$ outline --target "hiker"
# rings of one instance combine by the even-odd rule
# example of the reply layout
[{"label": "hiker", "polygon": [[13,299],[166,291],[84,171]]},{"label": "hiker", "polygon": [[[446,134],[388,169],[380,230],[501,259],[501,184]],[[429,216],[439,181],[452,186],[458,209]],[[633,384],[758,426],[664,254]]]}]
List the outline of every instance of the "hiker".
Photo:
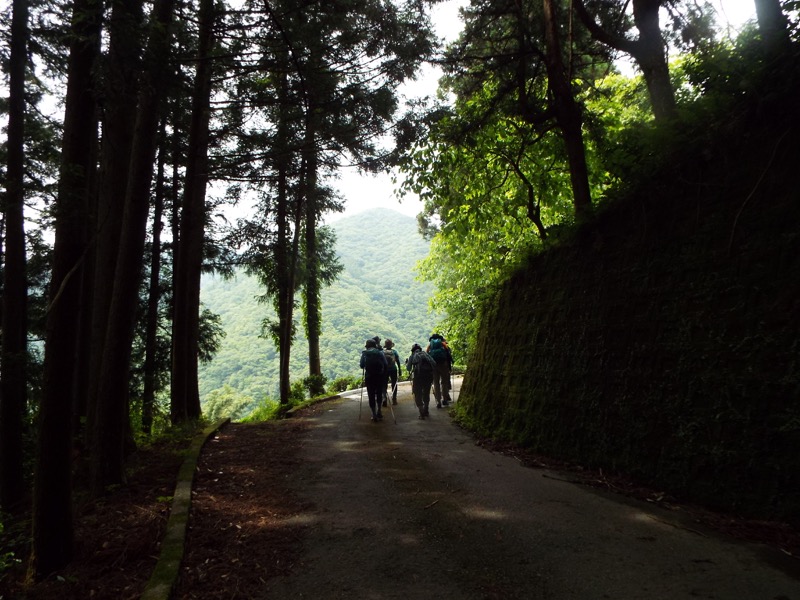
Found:
[{"label": "hiker", "polygon": [[437,408],[441,408],[450,404],[451,400],[450,393],[450,374],[453,362],[451,352],[444,337],[440,333],[435,333],[430,337],[426,351],[436,363],[436,368],[433,380],[433,389]]},{"label": "hiker", "polygon": [[387,338],[384,343],[383,351],[386,358],[388,366],[387,377],[387,386],[384,387],[383,396],[383,406],[387,405],[389,391],[387,389],[391,383],[392,404],[397,406],[397,387],[398,377],[402,374],[399,353],[394,348],[394,344],[392,340]]},{"label": "hiker", "polygon": [[[384,374],[384,380],[381,386],[381,392],[379,400],[382,404],[383,408],[387,406],[386,388],[388,384],[389,375],[388,370]],[[381,337],[377,335],[372,338],[375,343],[377,350],[382,352],[385,350],[381,345]],[[389,364],[389,360],[387,357],[387,364]]]},{"label": "hiker", "polygon": [[372,421],[381,421],[383,417],[381,413],[381,390],[385,388],[385,374],[388,370],[388,365],[382,351],[378,349],[375,339],[368,339],[365,344],[365,348],[362,352],[360,361],[360,365],[364,374],[364,382],[367,389],[369,406],[372,413]]},{"label": "hiker", "polygon": [[430,391],[434,378],[434,373],[436,369],[436,363],[427,353],[423,351],[420,345],[415,343],[411,349],[411,354],[406,361],[406,368],[412,379],[412,391],[415,403],[419,411],[419,418],[423,419],[429,415]]}]

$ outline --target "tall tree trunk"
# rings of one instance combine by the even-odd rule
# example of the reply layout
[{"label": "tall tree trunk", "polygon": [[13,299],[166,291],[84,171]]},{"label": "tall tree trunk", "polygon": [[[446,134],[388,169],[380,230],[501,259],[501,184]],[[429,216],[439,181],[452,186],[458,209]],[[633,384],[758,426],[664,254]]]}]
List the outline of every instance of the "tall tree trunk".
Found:
[{"label": "tall tree trunk", "polygon": [[[284,115],[280,115],[277,126],[276,155],[276,170],[277,174],[276,195],[276,219],[277,235],[274,249],[276,296],[275,304],[278,320],[279,386],[280,404],[288,404],[290,393],[290,356],[293,337],[293,287],[291,282],[290,249],[289,173],[291,161],[290,153],[288,149],[288,126]],[[285,107],[288,101],[288,81],[285,68],[278,84],[278,106]]]},{"label": "tall tree trunk", "polygon": [[635,52],[633,56],[641,68],[652,104],[655,119],[662,122],[674,118],[676,114],[676,100],[670,78],[666,47],[659,25],[659,10],[663,0],[633,0],[634,21],[639,33],[639,37]]},{"label": "tall tree trunk", "polygon": [[634,21],[639,33],[638,39],[632,40],[612,34],[601,28],[587,10],[583,0],[575,0],[574,6],[581,20],[590,32],[593,38],[607,45],[630,55],[636,62],[642,71],[656,121],[663,122],[676,117],[676,103],[674,91],[670,80],[668,60],[665,43],[659,25],[659,9],[664,0],[633,0]]},{"label": "tall tree trunk", "polygon": [[28,15],[28,0],[14,0],[11,29],[11,42],[9,68],[9,99],[6,188],[3,208],[5,221],[5,253],[2,319],[2,355],[0,359],[0,499],[0,509],[16,514],[22,507],[25,494],[23,471],[23,453],[22,438],[24,417],[27,401],[27,307],[26,251],[24,221],[24,130],[25,108],[25,75],[27,68]]},{"label": "tall tree trunk", "polygon": [[141,38],[142,0],[114,0],[108,25],[109,45],[103,92],[103,131],[98,198],[95,214],[94,280],[103,284],[94,286],[92,306],[90,385],[88,395],[86,434],[88,444],[93,444],[97,426],[97,389],[100,379],[112,289],[108,282],[113,282],[121,232],[133,134],[134,120],[130,116],[135,115],[142,43]]},{"label": "tall tree trunk", "polygon": [[275,250],[275,258],[277,278],[277,299],[276,304],[278,320],[279,383],[280,404],[288,404],[290,388],[290,374],[289,363],[292,339],[292,298],[289,289],[289,250],[288,245],[289,227],[287,171],[289,167],[283,164],[278,167],[277,206],[277,228],[278,232]]},{"label": "tall tree trunk", "polygon": [[34,480],[32,569],[38,578],[64,566],[71,560],[73,551],[73,529],[71,491],[71,411],[73,404],[70,394],[74,387],[76,343],[79,325],[74,316],[79,313],[81,296],[80,269],[86,243],[84,239],[89,181],[93,167],[91,160],[97,136],[95,105],[92,90],[92,72],[99,49],[99,37],[102,3],[95,0],[78,0],[74,3],[71,30],[73,34],[69,57],[62,154],[55,214],[55,237],[46,334],[42,397],[40,405],[37,457]]},{"label": "tall tree trunk", "polygon": [[320,285],[320,265],[317,244],[316,226],[319,215],[317,183],[318,153],[316,142],[316,115],[313,100],[308,109],[306,136],[304,147],[304,182],[305,192],[303,196],[306,202],[305,221],[305,241],[306,275],[304,294],[306,326],[309,360],[309,376],[321,376],[320,342],[321,326]]},{"label": "tall tree trunk", "polygon": [[161,99],[165,91],[174,0],[158,0],[154,4],[138,99],[122,226],[104,349],[104,354],[98,387],[97,424],[94,437],[91,479],[93,492],[100,495],[108,485],[124,482],[124,445],[127,428],[126,419],[128,412],[130,358],[135,326],[136,309],[139,299],[138,289],[141,276],[151,185],[156,148]]},{"label": "tall tree trunk", "polygon": [[549,85],[552,94],[557,121],[560,128],[567,152],[576,218],[580,221],[588,218],[592,209],[591,193],[588,178],[588,170],[582,133],[582,117],[580,108],[573,95],[570,82],[566,75],[562,57],[558,29],[555,0],[544,0],[544,20],[547,49],[545,58]]},{"label": "tall tree trunk", "polygon": [[193,96],[185,196],[181,216],[181,234],[177,255],[173,321],[172,406],[171,416],[173,423],[199,418],[201,413],[198,384],[198,375],[200,291],[206,211],[205,205],[206,189],[208,178],[208,155],[212,64],[211,55],[214,44],[214,28],[215,12],[213,0],[201,0],[198,54]]},{"label": "tall tree trunk", "polygon": [[788,25],[788,19],[782,10],[780,0],[755,0],[756,13],[759,30],[765,45],[768,51],[776,55],[790,46],[790,39]]},{"label": "tall tree trunk", "polygon": [[161,236],[165,189],[164,190],[166,142],[165,125],[166,119],[162,119],[160,130],[160,136],[161,141],[157,169],[152,230],[152,242],[145,336],[145,355],[143,373],[142,420],[142,430],[145,434],[151,435],[154,413],[157,371],[157,334],[159,319],[159,305],[161,297],[160,279],[161,263]]}]

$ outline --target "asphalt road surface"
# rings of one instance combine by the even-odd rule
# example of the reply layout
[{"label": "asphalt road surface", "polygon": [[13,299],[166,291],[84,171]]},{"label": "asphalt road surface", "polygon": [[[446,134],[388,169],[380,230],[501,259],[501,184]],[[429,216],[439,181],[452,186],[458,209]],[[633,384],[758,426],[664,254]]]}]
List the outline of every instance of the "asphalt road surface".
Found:
[{"label": "asphalt road surface", "polygon": [[302,466],[289,475],[285,484],[309,502],[313,509],[296,517],[305,530],[303,555],[290,574],[266,581],[263,598],[434,599],[651,599],[800,600],[798,561],[773,549],[732,541],[695,525],[673,511],[561,480],[557,473],[524,467],[514,458],[493,453],[475,444],[472,437],[455,426],[446,410],[432,410],[430,419],[418,420],[408,385],[400,386],[399,403],[379,424],[370,421],[365,391],[362,408],[358,392],[323,406],[302,442]]}]

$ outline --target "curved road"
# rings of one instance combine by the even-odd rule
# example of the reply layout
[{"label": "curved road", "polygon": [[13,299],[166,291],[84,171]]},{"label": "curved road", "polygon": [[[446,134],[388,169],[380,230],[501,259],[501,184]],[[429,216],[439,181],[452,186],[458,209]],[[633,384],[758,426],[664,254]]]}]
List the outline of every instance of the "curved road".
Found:
[{"label": "curved road", "polygon": [[571,599],[727,599],[800,600],[799,562],[764,547],[734,542],[680,521],[679,514],[546,476],[548,472],[524,467],[513,458],[495,454],[475,445],[471,437],[452,424],[446,410],[432,411],[430,419],[418,421],[408,386],[401,386],[395,424],[387,408],[383,423],[371,423],[365,394],[359,420],[359,392],[325,405],[302,440],[302,466],[288,476],[287,485],[314,506],[299,518],[306,530],[304,554],[290,575],[266,581],[263,598],[356,598]]}]

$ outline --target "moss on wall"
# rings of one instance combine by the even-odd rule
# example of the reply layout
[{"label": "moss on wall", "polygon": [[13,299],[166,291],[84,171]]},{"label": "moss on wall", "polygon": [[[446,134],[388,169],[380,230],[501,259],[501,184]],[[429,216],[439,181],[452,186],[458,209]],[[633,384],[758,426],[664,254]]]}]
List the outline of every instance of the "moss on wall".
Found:
[{"label": "moss on wall", "polygon": [[795,183],[800,157],[798,127],[783,121],[778,130],[733,135],[663,171],[635,194],[615,203],[568,241],[531,260],[530,265],[508,281],[484,316],[478,341],[457,407],[464,419],[483,435],[516,442],[548,455],[626,473],[679,496],[744,514],[789,519],[800,514],[800,192]]}]

